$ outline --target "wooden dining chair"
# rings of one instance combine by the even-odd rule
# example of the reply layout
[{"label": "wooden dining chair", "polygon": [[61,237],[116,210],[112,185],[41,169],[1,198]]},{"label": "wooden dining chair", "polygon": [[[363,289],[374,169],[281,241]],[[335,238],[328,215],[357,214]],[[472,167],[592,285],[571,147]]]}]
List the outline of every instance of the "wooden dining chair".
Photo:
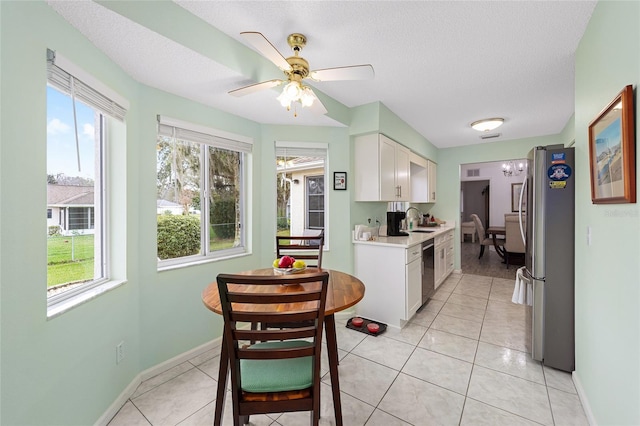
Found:
[{"label": "wooden dining chair", "polygon": [[308,266],[321,268],[322,264],[322,259],[324,240],[324,230],[320,230],[319,234],[313,235],[289,236],[276,236],[276,257],[279,258],[286,255],[292,256],[297,260],[303,260]]},{"label": "wooden dining chair", "polygon": [[[224,320],[224,338],[227,343],[231,376],[234,426],[249,423],[249,415],[298,411],[310,411],[311,425],[318,425],[320,413],[320,375],[322,336],[326,298],[329,276],[328,272],[277,276],[260,276],[221,274],[216,277]],[[242,323],[300,323],[301,327],[278,329],[247,329]],[[289,292],[275,294],[269,292],[269,286],[287,285]],[[249,346],[250,341],[258,342]]]}]

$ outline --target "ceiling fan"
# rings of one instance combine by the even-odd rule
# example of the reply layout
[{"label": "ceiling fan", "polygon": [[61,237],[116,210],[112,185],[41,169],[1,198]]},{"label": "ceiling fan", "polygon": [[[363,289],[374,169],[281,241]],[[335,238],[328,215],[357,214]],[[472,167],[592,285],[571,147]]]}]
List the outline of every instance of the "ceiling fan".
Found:
[{"label": "ceiling fan", "polygon": [[242,37],[264,56],[276,65],[285,73],[286,79],[273,79],[232,90],[228,93],[238,97],[254,93],[260,90],[272,88],[282,84],[286,84],[282,92],[277,99],[289,111],[292,103],[298,102],[304,107],[308,107],[313,111],[319,114],[326,114],[327,110],[309,86],[303,84],[303,80],[307,78],[316,81],[359,80],[372,79],[375,73],[371,64],[321,69],[310,71],[309,64],[303,57],[299,56],[301,49],[306,46],[307,39],[303,34],[295,33],[289,35],[287,41],[295,55],[285,58],[260,32],[241,32]]}]

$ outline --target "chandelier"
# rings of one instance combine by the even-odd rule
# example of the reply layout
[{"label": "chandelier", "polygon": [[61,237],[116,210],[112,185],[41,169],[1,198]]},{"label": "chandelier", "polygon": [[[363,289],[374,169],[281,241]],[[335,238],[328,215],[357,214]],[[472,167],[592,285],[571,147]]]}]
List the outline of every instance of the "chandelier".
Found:
[{"label": "chandelier", "polygon": [[524,168],[524,164],[521,162],[516,165],[513,161],[509,161],[507,162],[502,164],[502,167],[505,178],[506,177],[518,176],[523,172]]}]

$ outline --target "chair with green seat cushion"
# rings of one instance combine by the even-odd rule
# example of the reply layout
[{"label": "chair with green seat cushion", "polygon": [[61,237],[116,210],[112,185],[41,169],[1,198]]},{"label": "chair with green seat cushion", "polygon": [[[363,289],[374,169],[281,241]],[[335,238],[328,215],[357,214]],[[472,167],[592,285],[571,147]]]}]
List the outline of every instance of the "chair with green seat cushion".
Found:
[{"label": "chair with green seat cushion", "polygon": [[[302,358],[267,360],[255,360],[243,359],[239,362],[242,373],[242,380],[241,387],[244,392],[278,392],[304,389],[313,386],[313,360],[311,356]],[[258,343],[248,348],[252,350],[313,346],[312,342],[304,341],[285,341],[283,342],[274,342]]]},{"label": "chair with green seat cushion", "polygon": [[[310,411],[312,425],[318,425],[320,409],[320,361],[325,304],[329,277],[328,271],[281,276],[259,276],[219,274],[217,280],[224,322],[224,338],[227,345],[231,375],[234,425],[247,424],[250,415],[298,411]],[[282,323],[301,324],[297,327],[281,329],[248,329],[244,326],[248,323]],[[269,291],[270,286],[281,286],[285,282],[290,291],[275,295]],[[244,345],[247,341],[260,343],[248,346]]]}]

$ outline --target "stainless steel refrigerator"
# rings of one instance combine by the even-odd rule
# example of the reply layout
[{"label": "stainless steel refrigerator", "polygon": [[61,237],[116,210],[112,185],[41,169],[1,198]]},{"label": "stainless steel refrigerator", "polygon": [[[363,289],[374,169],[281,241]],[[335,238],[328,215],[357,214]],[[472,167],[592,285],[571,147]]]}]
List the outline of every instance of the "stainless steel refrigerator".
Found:
[{"label": "stainless steel refrigerator", "polygon": [[531,282],[533,287],[533,301],[531,321],[532,357],[548,366],[566,371],[573,371],[575,367],[574,344],[574,283],[575,201],[574,148],[565,148],[562,144],[533,148],[528,154],[527,176],[522,192],[526,197],[526,206],[521,196],[521,210],[526,211],[526,229],[525,278]]}]

